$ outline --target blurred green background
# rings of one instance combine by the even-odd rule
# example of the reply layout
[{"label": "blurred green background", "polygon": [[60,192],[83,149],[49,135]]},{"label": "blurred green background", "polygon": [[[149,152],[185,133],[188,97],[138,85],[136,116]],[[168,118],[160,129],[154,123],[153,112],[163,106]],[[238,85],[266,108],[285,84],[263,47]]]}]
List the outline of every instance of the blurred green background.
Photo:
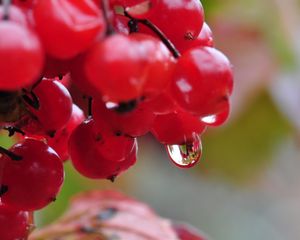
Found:
[{"label": "blurred green background", "polygon": [[[186,221],[201,229],[215,240],[283,240],[300,240],[300,223],[300,140],[299,136],[300,120],[300,0],[203,0],[202,3],[206,11],[206,20],[213,30],[216,46],[228,55],[234,67],[235,75],[235,88],[232,100],[232,112],[230,120],[223,127],[207,131],[203,137],[204,155],[199,165],[190,170],[177,169],[168,159],[165,149],[150,136],[139,139],[139,156],[138,163],[126,173],[119,177],[114,184],[107,181],[90,181],[74,172],[70,163],[66,163],[66,180],[63,188],[55,203],[37,213],[38,226],[49,223],[59,216],[65,209],[71,196],[80,191],[90,189],[118,189],[149,204],[164,217]],[[7,138],[1,137],[0,145],[9,146]]]}]

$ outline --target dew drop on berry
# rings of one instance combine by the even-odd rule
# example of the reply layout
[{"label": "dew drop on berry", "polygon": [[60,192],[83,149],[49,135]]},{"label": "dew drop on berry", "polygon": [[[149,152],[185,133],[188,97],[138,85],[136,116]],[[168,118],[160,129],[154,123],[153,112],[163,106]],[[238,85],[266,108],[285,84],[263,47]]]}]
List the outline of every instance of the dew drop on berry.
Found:
[{"label": "dew drop on berry", "polygon": [[186,142],[185,144],[179,145],[166,145],[166,148],[169,156],[172,162],[177,166],[181,168],[190,168],[196,165],[200,159],[202,154],[202,145],[201,140],[199,135],[195,134],[194,133],[194,137],[193,141]]}]

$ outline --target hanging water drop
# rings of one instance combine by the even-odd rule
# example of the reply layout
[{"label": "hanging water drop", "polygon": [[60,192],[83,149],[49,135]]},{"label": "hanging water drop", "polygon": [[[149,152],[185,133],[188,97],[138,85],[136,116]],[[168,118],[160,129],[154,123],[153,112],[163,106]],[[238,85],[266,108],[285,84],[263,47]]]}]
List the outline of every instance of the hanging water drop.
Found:
[{"label": "hanging water drop", "polygon": [[196,165],[199,160],[200,160],[202,153],[202,143],[199,135],[195,134],[193,140],[189,141],[182,145],[166,145],[166,148],[170,158],[173,163],[177,166],[181,168],[190,168]]}]

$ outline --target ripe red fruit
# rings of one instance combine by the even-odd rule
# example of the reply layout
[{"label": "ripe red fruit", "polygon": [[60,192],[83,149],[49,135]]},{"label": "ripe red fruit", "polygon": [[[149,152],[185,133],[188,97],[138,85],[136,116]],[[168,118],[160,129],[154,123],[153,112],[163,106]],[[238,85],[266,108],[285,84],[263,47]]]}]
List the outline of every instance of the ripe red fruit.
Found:
[{"label": "ripe red fruit", "polygon": [[102,125],[102,129],[99,129],[95,124],[94,119],[88,119],[76,128],[71,135],[69,142],[69,152],[73,164],[77,171],[83,175],[90,178],[108,179],[119,174],[122,171],[128,168],[127,161],[133,151],[135,151],[136,145],[135,139],[122,136],[117,136],[112,134],[109,129],[106,128],[105,123]]},{"label": "ripe red fruit", "polygon": [[172,61],[170,53],[166,47],[158,40],[150,36],[142,34],[134,34],[127,36],[119,34],[115,34],[95,45],[89,52],[86,59],[85,66],[86,73],[89,81],[94,87],[102,93],[104,101],[120,102],[124,102],[141,97],[144,94],[154,95],[159,93],[169,80],[168,76],[163,75],[168,72]]},{"label": "ripe red fruit", "polygon": [[114,132],[120,132],[120,133],[134,137],[145,135],[151,128],[155,118],[155,115],[150,107],[148,107],[147,103],[139,103],[137,107],[133,111],[126,113],[119,113],[112,109],[107,109],[104,102],[100,100],[94,100],[92,106],[93,114],[96,124],[98,123],[102,124],[103,120],[111,127]]},{"label": "ripe red fruit", "polygon": [[177,63],[171,84],[172,95],[179,105],[186,110],[194,114],[202,117],[217,114],[223,111],[227,107],[229,99],[233,86],[233,75],[230,62],[224,54],[214,48],[206,47],[192,49],[184,53]]},{"label": "ripe red fruit", "polygon": [[36,35],[31,31],[25,27],[15,22],[9,21],[0,21],[0,35],[2,36],[0,40],[0,77],[1,75],[0,84],[0,90],[11,91],[16,90],[29,85],[36,81],[42,69],[44,59],[41,45]]},{"label": "ripe red fruit", "polygon": [[77,105],[73,104],[72,113],[72,114],[66,126],[62,129],[56,132],[54,137],[47,137],[48,142],[49,146],[53,148],[57,153],[58,154],[62,161],[66,161],[69,157],[68,148],[68,141],[74,129],[84,121],[85,117],[83,112]]},{"label": "ripe red fruit", "polygon": [[39,102],[39,108],[35,109],[29,106],[28,107],[32,114],[36,117],[38,121],[42,126],[46,133],[50,133],[58,130],[64,127],[70,119],[72,111],[72,101],[71,96],[66,87],[58,81],[54,80],[43,79],[37,86],[33,91],[38,98]]},{"label": "ripe red fruit", "polygon": [[1,185],[2,192],[1,199],[2,203],[14,209],[30,211],[39,209],[44,207],[55,200],[56,196],[59,191],[64,179],[64,172],[62,162],[54,150],[44,143],[44,142],[28,138],[19,143],[15,144],[10,150],[14,154],[21,157],[21,160],[13,160],[4,154],[0,160],[4,162],[3,173]]},{"label": "ripe red fruit", "polygon": [[181,145],[194,140],[194,134],[201,134],[206,128],[204,124],[198,120],[198,118],[185,111],[178,109],[177,111],[169,114],[163,115],[158,115],[155,120],[151,131],[158,141],[164,144],[175,145]]},{"label": "ripe red fruit", "polygon": [[4,205],[0,205],[0,232],[1,240],[10,240],[23,239],[27,239],[28,233],[29,235],[30,226],[29,213],[24,211],[19,211],[13,210]]},{"label": "ripe red fruit", "polygon": [[92,0],[50,0],[46,1],[38,1],[34,8],[33,12],[37,31],[48,54],[55,58],[66,59],[71,58],[84,51],[93,44],[96,38],[103,35],[105,31],[105,25],[101,10],[95,4]]},{"label": "ripe red fruit", "polygon": [[135,16],[141,18],[145,18],[149,20],[159,28],[175,46],[179,45],[183,45],[186,39],[196,39],[200,32],[204,21],[204,11],[201,2],[198,0],[162,0],[151,0],[151,9],[143,14]]}]

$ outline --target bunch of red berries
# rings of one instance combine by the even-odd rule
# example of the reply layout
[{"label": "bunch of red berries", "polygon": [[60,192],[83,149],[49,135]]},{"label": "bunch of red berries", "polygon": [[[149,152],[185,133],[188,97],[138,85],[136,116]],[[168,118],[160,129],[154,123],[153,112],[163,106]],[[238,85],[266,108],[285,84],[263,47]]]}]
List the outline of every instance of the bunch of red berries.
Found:
[{"label": "bunch of red berries", "polygon": [[[7,130],[10,136],[18,133],[20,141],[8,150],[0,146],[0,235],[3,240],[24,239],[27,233],[30,220],[30,212],[44,207],[55,199],[64,179],[63,162],[70,157],[74,166],[80,173],[89,178],[114,180],[117,175],[126,170],[136,162],[137,144],[136,138],[151,132],[159,142],[167,146],[167,150],[174,163],[181,167],[190,167],[196,164],[201,157],[202,149],[200,136],[208,126],[218,126],[227,119],[229,112],[229,97],[232,91],[233,83],[231,64],[223,54],[214,48],[211,30],[204,21],[204,12],[200,0],[11,0],[2,0],[0,12],[0,125],[2,130]],[[87,100],[88,108],[87,119],[81,109],[74,104],[68,89],[68,84],[74,84],[81,90]],[[9,224],[10,231],[6,232]]]}]

